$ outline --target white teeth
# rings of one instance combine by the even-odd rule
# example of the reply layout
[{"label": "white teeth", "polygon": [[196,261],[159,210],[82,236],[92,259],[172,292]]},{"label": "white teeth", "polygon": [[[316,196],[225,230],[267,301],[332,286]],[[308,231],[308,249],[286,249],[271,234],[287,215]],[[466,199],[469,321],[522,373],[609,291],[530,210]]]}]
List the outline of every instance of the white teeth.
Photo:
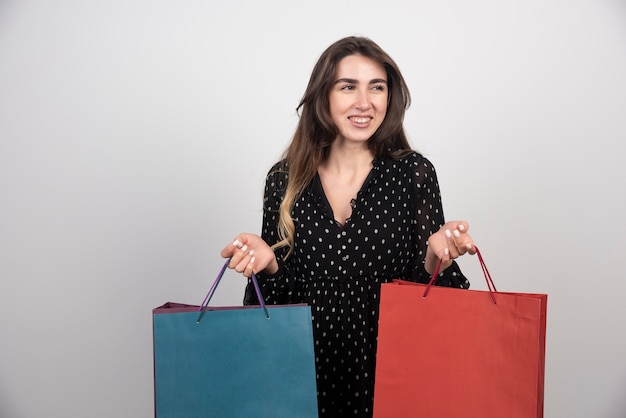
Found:
[{"label": "white teeth", "polygon": [[359,124],[363,124],[369,122],[370,118],[360,118],[354,117],[353,116],[352,121]]}]

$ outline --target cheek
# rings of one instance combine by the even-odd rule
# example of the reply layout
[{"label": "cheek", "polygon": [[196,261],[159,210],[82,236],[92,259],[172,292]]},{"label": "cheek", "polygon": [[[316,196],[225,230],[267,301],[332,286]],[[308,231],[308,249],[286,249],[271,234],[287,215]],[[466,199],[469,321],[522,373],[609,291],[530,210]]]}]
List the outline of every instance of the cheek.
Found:
[{"label": "cheek", "polygon": [[388,106],[388,102],[389,98],[388,94],[375,94],[370,96],[370,103],[375,107],[378,112],[386,112]]},{"label": "cheek", "polygon": [[388,103],[386,99],[382,99],[376,103],[376,108],[379,113],[385,116],[388,110]]},{"label": "cheek", "polygon": [[349,103],[345,100],[340,100],[342,99],[337,97],[333,98],[331,96],[331,100],[329,102],[329,111],[332,119],[342,119],[344,114],[350,107]]}]

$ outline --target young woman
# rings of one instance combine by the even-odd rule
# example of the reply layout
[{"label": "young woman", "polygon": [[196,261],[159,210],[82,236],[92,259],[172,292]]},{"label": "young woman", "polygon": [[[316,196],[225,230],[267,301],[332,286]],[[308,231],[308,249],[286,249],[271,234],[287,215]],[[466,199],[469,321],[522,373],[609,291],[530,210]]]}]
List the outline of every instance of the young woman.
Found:
[{"label": "young woman", "polygon": [[[370,417],[372,412],[379,297],[381,284],[396,278],[427,283],[441,260],[437,284],[465,288],[470,285],[453,260],[466,253],[475,254],[474,245],[465,221],[454,221],[445,223],[435,169],[428,159],[411,149],[403,128],[404,114],[410,103],[410,94],[397,65],[376,43],[365,37],[348,37],[335,42],[319,58],[298,109],[301,118],[283,159],[271,168],[266,178],[262,235],[241,233],[221,251],[222,257],[232,257],[229,266],[247,277],[253,272],[257,275],[266,304],[307,303],[312,307],[320,417]],[[254,291],[248,284],[244,304],[257,304]]]}]

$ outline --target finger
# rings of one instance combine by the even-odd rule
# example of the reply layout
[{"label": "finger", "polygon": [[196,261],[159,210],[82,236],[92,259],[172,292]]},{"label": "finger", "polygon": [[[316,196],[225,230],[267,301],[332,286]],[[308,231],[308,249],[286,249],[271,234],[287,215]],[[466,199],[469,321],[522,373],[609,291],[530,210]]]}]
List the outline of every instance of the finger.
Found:
[{"label": "finger", "polygon": [[[244,246],[241,250],[242,252],[241,257],[236,260],[236,264],[234,265],[234,269],[239,272],[244,273],[254,255],[254,251],[252,250],[248,251],[246,247]],[[245,248],[245,252],[243,252],[244,250]]]},{"label": "finger", "polygon": [[249,248],[243,244],[237,237],[230,245],[230,259],[228,267],[235,269],[237,265],[241,262],[242,259],[246,254]]},{"label": "finger", "polygon": [[459,234],[454,234],[456,238],[457,246],[462,254],[467,253],[473,255],[476,253],[476,249],[472,237],[467,233],[460,232]]},{"label": "finger", "polygon": [[244,276],[249,277],[251,277],[253,273],[254,269],[254,265],[255,259],[254,255],[251,255],[248,263],[243,272]]},{"label": "finger", "polygon": [[220,254],[222,258],[230,258],[234,252],[234,249],[231,243],[229,245],[225,247],[222,249]]},{"label": "finger", "polygon": [[[457,247],[455,234],[448,229],[447,228],[444,232],[446,237],[447,248],[449,252],[449,258],[454,259],[460,256],[460,253],[458,248]],[[458,233],[457,229],[455,232]]]},{"label": "finger", "polygon": [[450,251],[448,247],[444,248],[442,257],[440,257],[440,265],[438,271],[441,272],[447,268],[452,264],[452,259],[450,255]]},{"label": "finger", "polygon": [[472,239],[469,235],[468,232],[469,228],[469,224],[467,222],[463,221],[459,221],[457,228],[460,231],[461,235],[465,235],[465,238],[464,245],[467,250],[468,253],[473,255],[476,254],[476,250],[475,245]]},{"label": "finger", "polygon": [[232,242],[222,249],[221,254],[222,257],[227,258],[232,257],[235,253],[237,249],[242,247],[242,242],[239,236],[235,238],[233,242]]},{"label": "finger", "polygon": [[240,244],[240,240],[236,239],[234,241],[229,244],[221,250],[221,256],[224,258],[229,258],[233,256],[236,250]]},{"label": "finger", "polygon": [[461,234],[461,232],[457,229],[455,229],[452,234],[454,239],[454,243],[457,251],[459,255],[463,255],[464,254],[470,249],[471,245],[468,245],[469,243],[466,238],[468,236],[465,234]]}]

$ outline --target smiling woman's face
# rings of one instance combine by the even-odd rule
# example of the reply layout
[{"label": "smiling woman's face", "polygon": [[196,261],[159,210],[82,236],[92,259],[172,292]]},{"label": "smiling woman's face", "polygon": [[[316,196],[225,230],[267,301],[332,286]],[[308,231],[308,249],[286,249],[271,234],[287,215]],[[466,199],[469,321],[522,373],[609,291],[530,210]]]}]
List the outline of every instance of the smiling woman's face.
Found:
[{"label": "smiling woman's face", "polygon": [[388,89],[386,71],[380,64],[369,58],[359,55],[351,55],[344,58],[338,63],[335,76],[335,80],[329,95],[330,112],[332,119],[339,131],[339,136],[335,140],[356,141],[366,143],[381,125],[386,115],[388,99]]}]

